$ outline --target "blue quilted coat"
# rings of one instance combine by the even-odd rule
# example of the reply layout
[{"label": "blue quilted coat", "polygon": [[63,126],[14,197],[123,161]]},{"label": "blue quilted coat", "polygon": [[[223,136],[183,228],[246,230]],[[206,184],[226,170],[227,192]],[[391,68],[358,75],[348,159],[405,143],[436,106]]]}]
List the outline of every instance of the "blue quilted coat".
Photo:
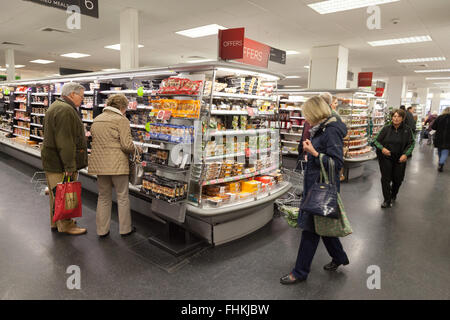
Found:
[{"label": "blue quilted coat", "polygon": [[[328,161],[331,157],[335,163],[335,181],[339,192],[340,188],[340,171],[343,165],[343,139],[347,134],[347,129],[344,123],[333,116],[332,116],[320,125],[319,129],[315,133],[311,140],[312,144],[318,153],[324,154],[323,161],[326,171],[328,168]],[[315,157],[308,153],[306,168],[304,175],[304,180],[303,199],[305,199],[312,185],[320,180],[320,162],[319,157]],[[300,210],[298,222],[300,228],[311,232],[315,232],[313,216]]]}]

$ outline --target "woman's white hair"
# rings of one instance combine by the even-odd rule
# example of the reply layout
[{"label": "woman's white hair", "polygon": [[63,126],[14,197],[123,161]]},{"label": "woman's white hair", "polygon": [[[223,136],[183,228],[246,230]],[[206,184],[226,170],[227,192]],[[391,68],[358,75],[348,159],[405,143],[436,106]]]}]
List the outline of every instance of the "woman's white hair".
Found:
[{"label": "woman's white hair", "polygon": [[325,100],[325,102],[329,105],[331,105],[333,101],[333,96],[328,92],[322,92],[324,93],[320,94],[320,97]]},{"label": "woman's white hair", "polygon": [[73,82],[68,82],[63,85],[61,92],[61,96],[68,96],[72,93],[80,94],[82,90],[85,90],[85,88],[81,85],[77,83]]}]

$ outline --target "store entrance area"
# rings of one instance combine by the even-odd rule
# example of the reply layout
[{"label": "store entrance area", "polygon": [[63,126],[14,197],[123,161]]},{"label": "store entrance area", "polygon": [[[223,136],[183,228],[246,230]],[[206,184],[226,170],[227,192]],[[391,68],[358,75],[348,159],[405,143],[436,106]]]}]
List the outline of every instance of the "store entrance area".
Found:
[{"label": "store entrance area", "polygon": [[[99,239],[95,232],[96,195],[83,192],[83,216],[77,224],[88,229],[87,235],[75,237],[49,231],[48,198],[37,193],[30,181],[36,169],[29,166],[5,154],[0,152],[0,236],[0,299],[255,299],[450,299],[449,253],[450,235],[448,231],[450,199],[449,172],[437,173],[437,154],[430,145],[417,145],[407,168],[406,178],[394,207],[388,210],[379,209],[382,198],[379,169],[376,161],[367,162],[363,176],[342,185],[342,197],[354,230],[353,234],[341,240],[351,263],[334,273],[325,272],[321,267],[330,261],[323,244],[319,245],[308,281],[292,287],[280,286],[279,278],[293,267],[300,239],[300,230],[290,228],[282,217],[277,216],[266,226],[248,236],[217,247],[204,247],[193,256],[175,258],[149,243],[148,238],[161,230],[163,224],[139,214],[132,214],[138,232],[124,239],[118,233],[117,208],[114,207],[110,238]],[[81,290],[69,290],[66,285],[71,273],[67,273],[68,266],[80,267]],[[372,290],[367,288],[369,266],[378,266],[381,273],[381,288]]]}]

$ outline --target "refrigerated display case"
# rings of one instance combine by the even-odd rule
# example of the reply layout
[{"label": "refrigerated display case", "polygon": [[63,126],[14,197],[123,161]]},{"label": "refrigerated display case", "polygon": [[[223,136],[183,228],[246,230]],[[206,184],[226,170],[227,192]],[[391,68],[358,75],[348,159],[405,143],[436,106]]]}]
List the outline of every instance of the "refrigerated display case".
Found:
[{"label": "refrigerated display case", "polygon": [[[276,85],[268,85],[263,81],[275,81],[284,76],[262,69],[233,63],[214,62],[210,63],[177,65],[166,68],[142,69],[125,72],[109,72],[67,76],[50,79],[14,82],[10,86],[28,85],[34,103],[30,113],[34,140],[43,140],[42,127],[45,109],[59,93],[63,83],[74,80],[86,86],[85,100],[80,108],[80,116],[88,131],[96,115],[100,114],[109,95],[117,93],[125,94],[130,102],[127,113],[135,143],[144,149],[143,162],[145,173],[142,185],[129,187],[134,198],[140,199],[137,211],[182,227],[212,244],[217,245],[239,238],[259,229],[273,218],[274,200],[289,190],[290,185],[280,172],[280,156],[278,99],[276,93]],[[95,177],[88,175],[86,170],[81,170],[86,187],[95,190]],[[156,245],[164,246],[162,239],[153,238]],[[14,141],[8,141],[8,150],[18,144]],[[39,150],[36,145],[32,151],[34,157]],[[26,149],[26,145],[20,144],[20,150]],[[36,167],[36,158],[32,162]],[[174,254],[181,253],[175,249]]]}]

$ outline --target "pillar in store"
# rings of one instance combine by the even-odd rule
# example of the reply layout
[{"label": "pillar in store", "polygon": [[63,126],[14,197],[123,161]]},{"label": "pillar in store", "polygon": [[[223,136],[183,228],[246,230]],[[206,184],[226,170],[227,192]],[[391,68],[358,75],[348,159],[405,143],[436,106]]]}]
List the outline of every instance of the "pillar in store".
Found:
[{"label": "pillar in store", "polygon": [[425,116],[427,111],[426,108],[427,106],[428,88],[417,88],[416,92],[417,94],[417,103],[421,105],[423,114],[421,115],[424,116]]},{"label": "pillar in store", "polygon": [[362,73],[362,68],[358,68],[352,67],[354,68],[349,68],[348,72],[354,73],[353,74],[353,80],[348,79],[347,82],[347,87],[350,88],[354,89],[358,88],[358,75],[361,71]]},{"label": "pillar in store", "polygon": [[138,16],[138,10],[133,8],[125,8],[120,14],[120,62],[121,70],[126,70],[135,69],[139,67],[139,62],[138,43],[139,39]]},{"label": "pillar in store", "polygon": [[312,89],[343,89],[347,88],[348,57],[349,52],[348,49],[338,45],[334,45],[332,46],[316,47],[312,48],[310,56],[310,63],[308,87]]},{"label": "pillar in store", "polygon": [[386,97],[387,105],[388,107],[399,108],[401,104],[401,100],[406,97],[406,88],[405,77],[400,76],[396,76],[394,77],[389,77],[387,87]]},{"label": "pillar in store", "polygon": [[7,72],[7,81],[15,81],[15,62],[14,49],[10,48],[6,48],[8,49],[5,49],[5,61]]},{"label": "pillar in store", "polygon": [[433,95],[432,101],[431,104],[431,112],[435,112],[439,113],[440,112],[440,108],[441,96],[442,90],[440,89],[430,89],[430,91]]}]

